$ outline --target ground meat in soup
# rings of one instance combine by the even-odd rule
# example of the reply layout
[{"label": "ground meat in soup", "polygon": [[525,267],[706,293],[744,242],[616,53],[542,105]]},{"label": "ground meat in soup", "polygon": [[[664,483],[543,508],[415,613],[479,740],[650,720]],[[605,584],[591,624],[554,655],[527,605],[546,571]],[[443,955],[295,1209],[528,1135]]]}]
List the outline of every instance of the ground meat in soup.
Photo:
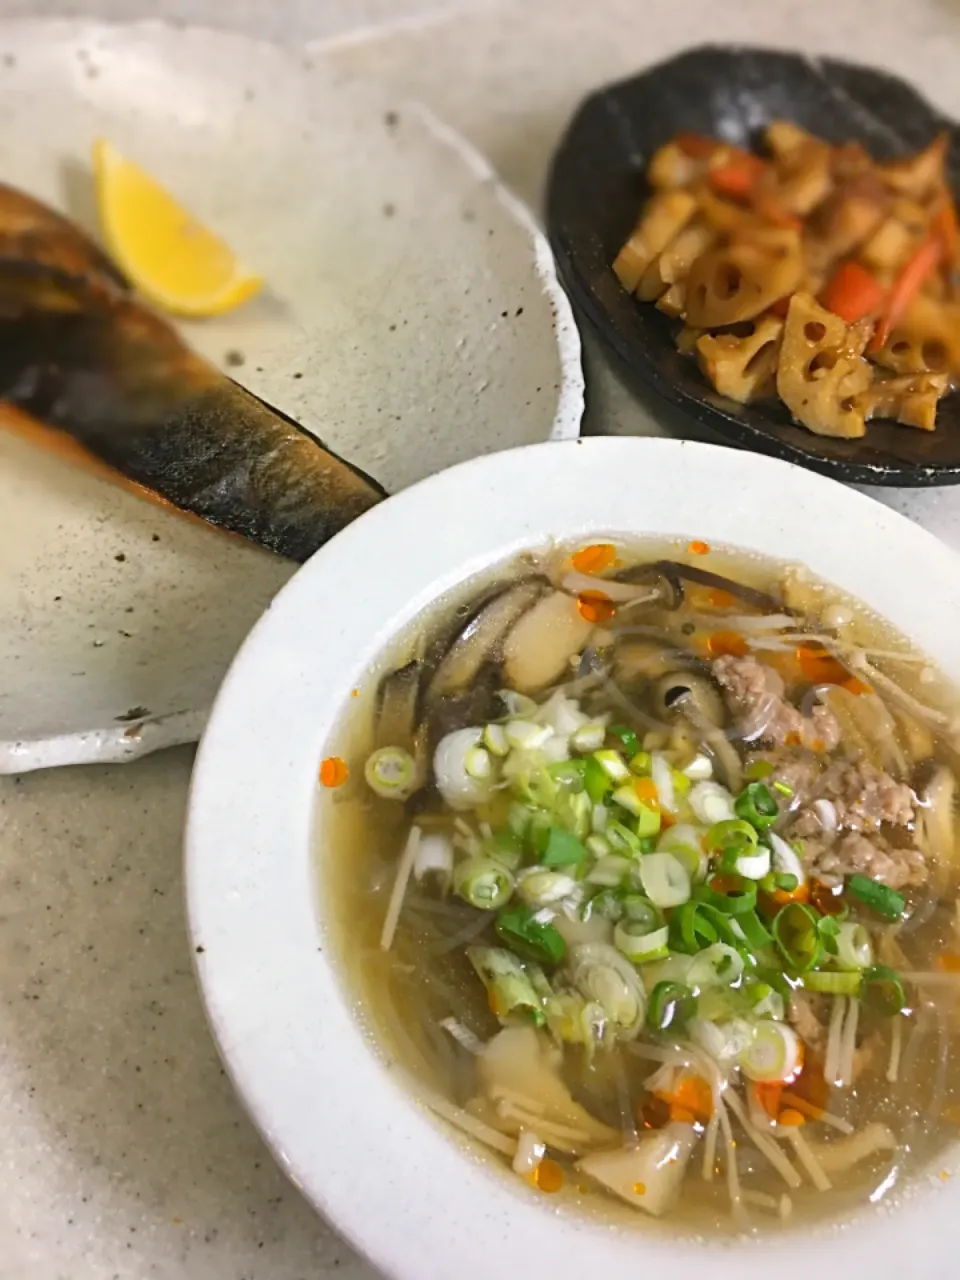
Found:
[{"label": "ground meat in soup", "polygon": [[848,875],[859,874],[867,876],[894,889],[924,884],[929,876],[923,853],[912,847],[895,847],[879,835],[865,836],[857,832],[850,832],[835,841],[828,843],[812,839],[803,842],[803,860],[809,874],[830,886],[839,885]]},{"label": "ground meat in soup", "polygon": [[854,831],[873,831],[884,823],[899,826],[908,826],[914,819],[915,796],[910,787],[866,761],[851,763],[840,761],[828,767],[821,780],[820,794],[833,802],[837,814],[839,826]]},{"label": "ground meat in soup", "polygon": [[777,671],[752,656],[739,657],[724,655],[714,662],[713,671],[740,734],[745,740],[770,742],[776,745],[799,744],[820,751],[832,751],[840,742],[840,726],[831,711],[823,706],[815,706],[810,716],[806,716],[786,699],[783,679]]}]

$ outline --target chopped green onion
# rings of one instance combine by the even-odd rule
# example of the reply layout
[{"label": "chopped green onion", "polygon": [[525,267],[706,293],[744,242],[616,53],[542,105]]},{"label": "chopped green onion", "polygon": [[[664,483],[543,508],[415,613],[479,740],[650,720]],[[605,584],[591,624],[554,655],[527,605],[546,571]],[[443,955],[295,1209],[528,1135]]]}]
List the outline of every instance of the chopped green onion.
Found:
[{"label": "chopped green onion", "polygon": [[758,781],[769,777],[774,772],[774,766],[770,761],[762,760],[755,760],[746,766],[744,773],[744,777],[749,781]]},{"label": "chopped green onion", "polygon": [[693,991],[685,984],[669,981],[661,981],[654,986],[650,994],[646,1017],[647,1023],[651,1030],[660,1032],[672,1029],[682,1031],[686,1023],[695,1015],[697,1007],[697,999]]},{"label": "chopped green onion", "polygon": [[536,908],[542,908],[561,901],[575,892],[577,888],[577,881],[570,875],[560,872],[535,867],[526,870],[517,877],[517,893],[524,902]]},{"label": "chopped green onion", "polygon": [[624,912],[622,894],[613,888],[604,888],[584,903],[580,913],[582,919],[589,919],[593,914],[615,923],[623,918]]},{"label": "chopped green onion", "polygon": [[688,793],[692,784],[690,779],[686,774],[675,769],[671,768],[670,773],[671,780],[677,795],[684,796]]},{"label": "chopped green onion", "polygon": [[897,920],[903,915],[905,908],[905,897],[888,886],[861,874],[854,874],[847,879],[846,886],[848,891],[861,902],[885,918],[891,920]]},{"label": "chopped green onion", "polygon": [[585,753],[595,751],[602,748],[606,735],[606,726],[601,722],[591,722],[575,730],[570,739],[570,745],[574,750]]},{"label": "chopped green onion", "polygon": [[617,789],[613,793],[612,800],[632,815],[636,820],[636,833],[638,837],[654,836],[658,834],[661,824],[661,815],[659,811],[650,807],[641,800],[632,784],[628,784]]},{"label": "chopped green onion", "polygon": [[735,856],[757,849],[759,837],[755,829],[741,818],[716,822],[708,829],[705,840],[708,851],[715,853],[733,852]]},{"label": "chopped green onion", "polygon": [[454,891],[471,906],[485,910],[495,910],[506,904],[514,890],[514,879],[509,870],[499,861],[485,857],[470,857],[459,863],[454,869],[453,882]]},{"label": "chopped green onion", "polygon": [[609,819],[606,825],[604,834],[615,851],[631,855],[638,855],[641,851],[639,837],[622,823],[614,819]]},{"label": "chopped green onion", "polygon": [[783,996],[770,983],[762,981],[755,981],[745,985],[744,994],[752,1007],[753,1015],[772,1018],[778,1021],[783,1020],[785,1013],[785,1002]]},{"label": "chopped green onion", "polygon": [[637,868],[637,864],[632,859],[616,854],[611,854],[599,859],[589,871],[586,878],[588,883],[613,888],[621,886]]},{"label": "chopped green onion", "polygon": [[662,914],[649,899],[639,893],[629,893],[624,895],[622,900],[624,916],[630,921],[643,924],[649,929],[658,928],[664,923]]},{"label": "chopped green onion", "polygon": [[785,796],[789,798],[794,795],[794,789],[782,781],[774,781],[772,784],[773,789]]},{"label": "chopped green onion", "polygon": [[535,1026],[543,1026],[546,1020],[541,999],[522,963],[511,951],[502,948],[475,946],[467,948],[467,957],[487,989],[489,1005],[495,1016],[506,1026],[512,1014],[519,1014],[533,1022]]},{"label": "chopped green onion", "polygon": [[805,974],[803,978],[803,988],[817,992],[836,995],[853,996],[860,992],[862,979],[859,972],[854,972],[819,970],[814,970]]},{"label": "chopped green onion", "polygon": [[610,726],[607,732],[609,736],[615,739],[628,757],[634,757],[640,749],[639,741],[635,732],[627,726],[618,724]]},{"label": "chopped green onion", "polygon": [[509,827],[495,832],[484,841],[484,852],[489,856],[502,864],[512,871],[516,871],[523,861],[523,846],[522,841]]},{"label": "chopped green onion", "polygon": [[604,836],[597,834],[591,834],[586,838],[585,843],[587,849],[595,858],[599,859],[611,853],[611,846]]},{"label": "chopped green onion", "polygon": [[639,867],[640,878],[646,895],[654,905],[662,909],[676,907],[689,900],[691,893],[691,879],[683,863],[670,853],[650,853],[641,857]]},{"label": "chopped green onion", "polygon": [[735,873],[748,880],[759,881],[770,871],[771,857],[770,850],[764,846],[753,853],[742,854],[735,859],[734,868]]},{"label": "chopped green onion", "polygon": [[507,816],[507,822],[510,829],[516,836],[523,840],[530,826],[534,811],[530,807],[514,800],[510,805]]},{"label": "chopped green onion", "polygon": [[503,726],[498,724],[486,724],[483,733],[483,744],[492,755],[502,758],[508,754],[510,747]]},{"label": "chopped green onion", "polygon": [[837,951],[837,963],[847,970],[867,970],[873,963],[873,946],[869,933],[862,924],[854,922],[839,923],[836,939]]},{"label": "chopped green onion", "polygon": [[692,954],[718,940],[717,932],[702,910],[702,904],[691,901],[682,905],[672,912],[670,920],[670,945],[673,950],[684,953]]},{"label": "chopped green onion", "polygon": [[557,782],[575,792],[583,792],[586,767],[586,762],[582,760],[559,761],[548,766],[547,770],[550,776]]},{"label": "chopped green onion", "polygon": [[581,840],[585,840],[591,829],[591,806],[588,796],[582,791],[564,791],[559,798],[556,807],[556,816],[563,825]]},{"label": "chopped green onion", "polygon": [[751,910],[738,915],[735,918],[744,935],[746,942],[754,952],[761,950],[771,944],[772,936],[760,919],[755,910]]},{"label": "chopped green onion", "polygon": [[688,980],[693,987],[700,988],[715,986],[729,986],[739,981],[744,972],[745,962],[739,951],[729,944],[718,942],[699,952],[690,965],[687,974]]},{"label": "chopped green onion", "polygon": [[364,772],[365,779],[372,790],[379,796],[386,799],[405,800],[411,793],[416,783],[416,764],[411,754],[402,748],[390,746],[385,746],[373,752],[366,761]]},{"label": "chopped green onion", "polygon": [[669,931],[666,925],[650,931],[642,921],[622,920],[616,924],[614,932],[614,946],[633,963],[639,964],[664,958],[668,953],[668,937]]},{"label": "chopped green onion", "polygon": [[758,830],[764,830],[773,824],[779,813],[778,801],[764,782],[750,782],[734,801],[735,813]]},{"label": "chopped green onion", "polygon": [[525,836],[525,843],[528,850],[536,859],[541,858],[547,847],[551,831],[554,825],[550,814],[546,811],[537,809],[532,811],[531,817]]},{"label": "chopped green onion", "polygon": [[823,956],[823,950],[818,929],[818,917],[808,906],[798,903],[789,903],[778,911],[772,922],[772,931],[775,943],[786,963],[788,970],[795,974],[802,974],[813,968]]},{"label": "chopped green onion", "polygon": [[585,758],[584,781],[585,790],[591,801],[596,805],[600,804],[613,788],[613,783],[607,771],[594,754]]},{"label": "chopped green onion", "polygon": [[502,689],[496,694],[503,705],[508,718],[517,718],[530,717],[538,711],[538,706],[533,698],[515,691],[507,689]]},{"label": "chopped green onion", "polygon": [[737,877],[731,877],[729,881],[723,880],[719,881],[715,880],[697,888],[695,894],[698,900],[719,910],[727,915],[736,916],[753,911],[757,902],[757,886],[753,881]]},{"label": "chopped green onion", "polygon": [[610,779],[615,783],[624,783],[630,778],[629,770],[618,753],[613,750],[604,749],[593,753],[591,758],[599,764]]},{"label": "chopped green onion", "polygon": [[499,913],[493,928],[505,945],[522,958],[541,963],[554,965],[562,961],[566,953],[566,945],[562,936],[553,924],[539,919],[539,914],[532,907],[517,904],[509,906]]},{"label": "chopped green onion", "polygon": [[542,726],[526,720],[512,720],[507,722],[504,729],[507,742],[513,748],[526,751],[535,750],[544,745],[553,735],[552,729],[548,726]]},{"label": "chopped green onion", "polygon": [[633,756],[629,762],[629,767],[632,773],[636,775],[644,775],[649,773],[652,765],[652,758],[651,753],[644,751],[640,751]]},{"label": "chopped green onion", "polygon": [[587,855],[587,849],[576,836],[560,827],[551,826],[546,846],[542,858],[543,866],[554,868],[575,865],[583,860]]},{"label": "chopped green onion", "polygon": [[743,1049],[738,1057],[738,1064],[745,1075],[751,1080],[758,1083],[771,1083],[788,1082],[796,1076],[803,1064],[803,1048],[799,1036],[791,1027],[773,1020],[762,1020],[756,1024],[750,1044]]},{"label": "chopped green onion", "polygon": [[826,952],[833,957],[837,955],[837,936],[839,932],[839,923],[832,917],[826,916],[818,920],[817,925],[818,934]]},{"label": "chopped green onion", "polygon": [[476,745],[468,750],[464,758],[464,769],[469,777],[480,780],[488,779],[491,775],[493,770],[492,760],[489,752],[483,746]]},{"label": "chopped green onion", "polygon": [[773,877],[773,887],[786,892],[793,892],[799,887],[799,881],[797,876],[789,873],[775,873]]},{"label": "chopped green onion", "polygon": [[701,834],[697,827],[687,824],[678,824],[664,830],[660,835],[656,847],[656,851],[670,853],[681,861],[686,868],[692,879],[700,879],[705,872],[706,858],[701,845]]},{"label": "chopped green onion", "polygon": [[903,982],[895,971],[884,965],[874,965],[862,974],[861,1000],[872,1011],[882,1016],[894,1016],[902,1011],[907,1003]]}]

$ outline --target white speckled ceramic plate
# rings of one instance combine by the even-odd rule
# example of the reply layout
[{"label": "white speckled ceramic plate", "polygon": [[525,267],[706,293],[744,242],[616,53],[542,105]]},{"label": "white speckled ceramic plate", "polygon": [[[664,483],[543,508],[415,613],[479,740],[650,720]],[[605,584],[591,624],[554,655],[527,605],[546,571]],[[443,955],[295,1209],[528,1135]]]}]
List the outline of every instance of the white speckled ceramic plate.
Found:
[{"label": "white speckled ceramic plate", "polygon": [[[578,336],[545,243],[527,213],[497,182],[483,160],[423,109],[337,73],[314,51],[309,56],[234,35],[148,24],[114,27],[68,22],[13,21],[0,25],[0,175],[93,226],[89,150],[92,139],[104,135],[158,176],[269,280],[268,292],[235,315],[185,326],[189,341],[255,391],[292,414],[394,491],[446,465],[515,444],[576,436],[583,405]],[[196,736],[235,647],[293,567],[244,544],[166,513],[0,432],[0,773],[92,760],[122,760]]]},{"label": "white speckled ceramic plate", "polygon": [[[957,555],[913,523],[834,481],[769,457],[685,441],[589,439],[510,452],[439,475],[365,514],[341,535],[340,547],[320,549],[253,631],[224,682],[197,758],[187,827],[186,872],[188,908],[198,973],[220,1052],[256,1123],[296,1185],[392,1280],[478,1280],[529,1273],[565,1280],[599,1277],[708,1277],[712,1280],[801,1280],[855,1276],[943,1280],[953,1276],[960,1239],[960,1181],[923,1172],[904,1189],[901,1205],[867,1206],[842,1227],[828,1222],[704,1245],[701,1241],[558,1209],[465,1146],[415,1103],[391,1065],[375,1053],[338,971],[327,926],[333,906],[318,887],[315,858],[328,856],[330,802],[318,804],[317,763],[339,747],[337,729],[345,705],[382,650],[422,609],[470,577],[549,541],[629,533],[694,537],[803,564],[863,601],[917,642],[953,681],[960,679],[960,580]],[[960,1150],[954,1143],[933,1168],[954,1174]],[[364,583],[351,571],[351,559],[375,564]],[[452,526],[448,537],[424,539],[417,529]],[[638,504],[638,477],[656,476]]]}]

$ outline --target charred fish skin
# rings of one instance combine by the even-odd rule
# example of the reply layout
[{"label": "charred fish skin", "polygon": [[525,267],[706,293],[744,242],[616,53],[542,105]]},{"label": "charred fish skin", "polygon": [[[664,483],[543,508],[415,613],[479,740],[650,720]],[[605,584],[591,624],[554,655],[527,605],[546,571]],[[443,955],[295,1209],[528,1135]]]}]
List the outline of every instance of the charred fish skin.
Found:
[{"label": "charred fish skin", "polygon": [[69,275],[93,278],[126,292],[129,288],[126,278],[104,251],[74,222],[25,193],[4,183],[0,183],[0,259],[17,260],[60,270]]},{"label": "charred fish skin", "polygon": [[283,556],[302,562],[334,535],[386,495],[378,483],[334,454],[287,416],[273,409],[189,349],[171,327],[99,273],[75,276],[41,262],[0,258],[0,398],[47,425],[65,433],[96,459],[183,510],[254,541]]}]

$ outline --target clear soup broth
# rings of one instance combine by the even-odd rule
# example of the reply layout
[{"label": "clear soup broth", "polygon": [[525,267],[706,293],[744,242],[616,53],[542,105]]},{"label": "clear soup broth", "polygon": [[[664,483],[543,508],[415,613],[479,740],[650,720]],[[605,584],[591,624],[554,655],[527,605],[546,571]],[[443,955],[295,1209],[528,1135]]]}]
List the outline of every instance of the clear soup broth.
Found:
[{"label": "clear soup broth", "polygon": [[802,569],[703,545],[613,539],[530,554],[441,601],[398,638],[347,708],[321,769],[323,915],[358,1015],[422,1101],[537,1194],[584,1209],[695,1233],[774,1229],[786,1223],[837,1218],[901,1192],[920,1170],[942,1171],[960,1119],[956,1040],[960,1027],[960,917],[957,826],[958,706],[954,690],[904,638],[857,603]]}]

